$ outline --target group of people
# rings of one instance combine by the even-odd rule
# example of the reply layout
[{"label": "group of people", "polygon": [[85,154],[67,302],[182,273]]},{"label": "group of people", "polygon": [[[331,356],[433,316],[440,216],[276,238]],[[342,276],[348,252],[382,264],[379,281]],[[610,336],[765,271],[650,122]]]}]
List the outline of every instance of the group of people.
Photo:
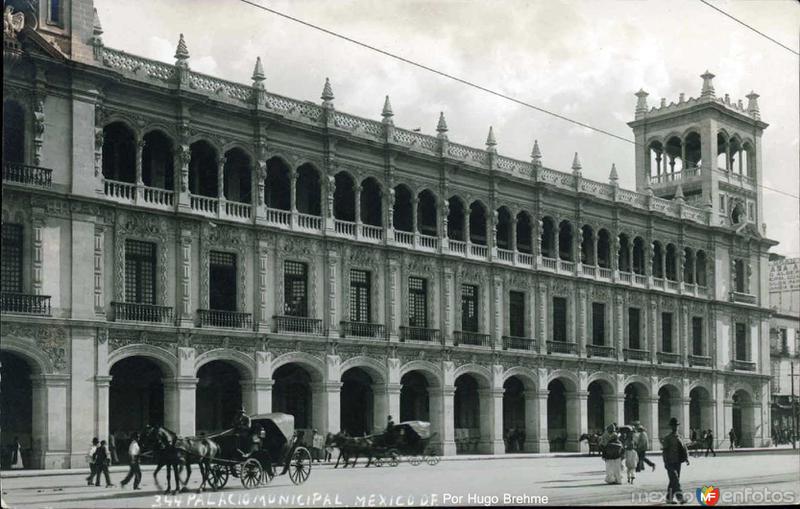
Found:
[{"label": "group of people", "polygon": [[706,458],[710,452],[715,457],[716,453],[714,450],[714,435],[712,429],[700,430],[690,427],[690,447],[694,452],[694,457],[699,457],[704,448]]},{"label": "group of people", "polygon": [[512,427],[507,430],[505,434],[506,452],[522,452],[524,449],[525,434],[524,430]]},{"label": "group of people", "polygon": [[[86,477],[87,485],[100,487],[101,474],[104,478],[106,488],[115,486],[111,481],[108,467],[113,463],[116,456],[116,447],[109,444],[115,444],[113,432],[108,443],[104,440],[99,441],[97,437],[93,438],[86,457],[90,470],[89,476]],[[138,433],[133,432],[128,449],[129,463],[129,470],[125,478],[121,481],[120,487],[124,488],[133,478],[133,489],[139,491],[142,477],[139,463],[141,451]]]},{"label": "group of people", "polygon": [[793,433],[792,429],[782,428],[773,428],[772,433],[773,443],[777,446],[783,444],[790,444],[796,438]]},{"label": "group of people", "polygon": [[624,470],[628,469],[628,482],[633,482],[636,472],[643,471],[645,462],[655,471],[655,464],[645,457],[649,446],[649,438],[645,429],[640,423],[635,422],[630,426],[618,427],[616,423],[609,425],[598,441],[598,447],[602,457],[606,464],[606,475],[605,482],[609,484],[622,484]]}]

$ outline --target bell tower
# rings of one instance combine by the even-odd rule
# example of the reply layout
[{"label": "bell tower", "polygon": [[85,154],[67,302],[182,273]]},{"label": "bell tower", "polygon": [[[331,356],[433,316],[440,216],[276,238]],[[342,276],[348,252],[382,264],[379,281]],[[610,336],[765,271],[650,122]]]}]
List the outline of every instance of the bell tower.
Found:
[{"label": "bell tower", "polygon": [[628,124],[633,129],[636,143],[636,187],[639,192],[651,192],[657,197],[673,199],[682,195],[687,204],[697,207],[713,207],[719,225],[733,225],[752,224],[763,234],[761,224],[763,220],[761,193],[762,174],[761,135],[768,124],[761,121],[758,103],[758,94],[752,92],[746,96],[747,104],[740,100],[733,102],[728,94],[717,98],[713,82],[715,75],[707,71],[701,76],[702,84],[700,96],[686,98],[682,92],[677,101],[668,103],[663,97],[656,107],[648,107],[648,93],[642,90],[636,93],[637,101],[634,120]]},{"label": "bell tower", "polygon": [[4,9],[10,7],[12,13],[23,13],[25,18],[25,27],[31,29],[30,35],[55,46],[60,54],[70,59],[89,63],[93,61],[93,45],[102,32],[93,4],[93,0],[4,0]]}]

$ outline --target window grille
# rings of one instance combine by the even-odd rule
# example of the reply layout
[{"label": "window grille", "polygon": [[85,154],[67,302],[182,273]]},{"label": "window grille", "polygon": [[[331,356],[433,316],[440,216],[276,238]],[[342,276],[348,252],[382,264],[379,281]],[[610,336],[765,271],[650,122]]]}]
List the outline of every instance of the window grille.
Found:
[{"label": "window grille", "polygon": [[209,298],[209,307],[214,310],[229,311],[237,311],[236,297],[237,293],[237,279],[236,254],[227,252],[213,251],[209,251],[209,289],[210,293]]},{"label": "window grille", "polygon": [[592,303],[592,345],[602,346],[605,345],[605,305],[602,303]]},{"label": "window grille", "polygon": [[628,345],[630,349],[639,350],[641,349],[641,311],[637,308],[629,308],[628,317]]},{"label": "window grille", "polygon": [[747,328],[745,323],[737,322],[735,325],[735,360],[748,361],[747,348]]},{"label": "window grille", "polygon": [[2,226],[2,291],[8,293],[23,293],[23,225],[3,223]]},{"label": "window grille", "polygon": [[409,326],[427,328],[427,282],[425,279],[416,277],[409,277]]},{"label": "window grille", "polygon": [[156,247],[154,243],[128,239],[125,243],[125,302],[155,305],[155,301]]},{"label": "window grille", "polygon": [[370,283],[371,279],[371,275],[368,271],[358,270],[350,270],[350,320],[354,322],[369,322],[371,314]]},{"label": "window grille", "polygon": [[567,342],[567,299],[560,297],[553,297],[553,309],[552,313],[553,319],[553,341],[558,342]]},{"label": "window grille", "polygon": [[525,337],[525,296],[523,292],[511,291],[509,295],[509,334],[514,337]]},{"label": "window grille", "polygon": [[672,336],[673,332],[673,317],[672,313],[662,313],[662,352],[669,353],[673,352],[673,340]]},{"label": "window grille", "polygon": [[692,317],[692,351],[693,355],[702,356],[703,354],[703,321],[702,317]]},{"label": "window grille", "polygon": [[478,290],[477,286],[471,285],[462,285],[462,290],[461,294],[462,298],[462,330],[469,332],[478,332]]},{"label": "window grille", "polygon": [[302,262],[286,261],[284,264],[284,291],[285,313],[288,316],[308,317],[307,271],[307,264]]}]

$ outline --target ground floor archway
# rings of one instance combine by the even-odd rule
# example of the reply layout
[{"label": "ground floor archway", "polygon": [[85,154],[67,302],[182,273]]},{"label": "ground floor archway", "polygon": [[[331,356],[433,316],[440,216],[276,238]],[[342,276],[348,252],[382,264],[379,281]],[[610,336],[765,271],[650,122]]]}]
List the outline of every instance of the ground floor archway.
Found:
[{"label": "ground floor archway", "polygon": [[669,423],[672,418],[676,418],[679,422],[681,421],[682,401],[679,390],[674,385],[663,385],[658,392],[658,437],[662,437],[671,432]]},{"label": "ground floor archway", "polygon": [[425,421],[430,421],[430,394],[429,392],[430,384],[428,379],[422,371],[410,371],[402,376],[401,381],[400,408],[400,421],[418,420]]},{"label": "ground floor archway", "polygon": [[34,438],[33,423],[33,397],[32,380],[33,370],[26,360],[17,355],[3,351],[0,355],[0,428],[2,432],[2,444],[0,444],[0,466],[4,469],[10,468],[17,440],[21,447],[22,464],[26,468],[34,468],[33,461]]},{"label": "ground floor archway", "polygon": [[[614,391],[612,386],[606,380],[595,380],[588,385],[587,408],[587,432],[602,432],[606,427],[616,421],[615,413],[616,409],[616,403],[613,399]],[[616,423],[621,426],[624,423]]]},{"label": "ground floor archway", "polygon": [[285,413],[293,415],[296,429],[307,429],[312,427],[313,408],[312,401],[312,379],[310,373],[301,365],[294,363],[288,363],[276,369],[273,375],[272,411]]},{"label": "ground floor archway", "polygon": [[[239,370],[230,363],[220,360],[214,360],[200,367],[197,373],[198,382],[196,390],[195,419],[197,434],[204,433],[210,434],[231,428],[238,409],[242,408],[242,397],[241,378]],[[249,414],[254,409],[246,409]]]},{"label": "ground floor archway", "polygon": [[340,407],[340,421],[341,429],[353,436],[360,436],[372,434],[375,428],[374,415],[375,397],[373,387],[373,378],[363,369],[355,367],[344,372],[341,379],[342,383],[340,396],[341,400]]},{"label": "ground floor archway", "polygon": [[699,386],[694,388],[690,392],[689,415],[689,424],[691,429],[698,430],[698,438],[702,438],[704,430],[713,429],[713,401],[708,391],[704,388]]},{"label": "ground floor archway", "polygon": [[507,378],[503,385],[503,435],[505,443],[505,450],[510,453],[517,452],[525,452],[525,446],[524,445],[527,438],[528,427],[526,411],[526,400],[524,382],[515,376]]},{"label": "ground floor archway", "polygon": [[149,425],[162,427],[165,423],[164,386],[163,381],[164,373],[157,363],[146,357],[134,356],[125,358],[115,363],[110,370],[111,379],[109,391],[109,430],[126,436],[135,431],[140,431]]},{"label": "ground floor archway", "polygon": [[737,390],[732,397],[732,427],[736,435],[736,447],[754,447],[754,407],[751,395],[743,390]]}]

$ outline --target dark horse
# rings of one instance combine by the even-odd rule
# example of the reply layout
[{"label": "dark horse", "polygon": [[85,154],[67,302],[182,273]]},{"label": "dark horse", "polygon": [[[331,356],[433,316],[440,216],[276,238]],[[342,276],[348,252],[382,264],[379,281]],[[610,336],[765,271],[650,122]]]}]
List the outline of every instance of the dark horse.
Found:
[{"label": "dark horse", "polygon": [[[142,441],[142,446],[145,451],[150,451],[157,465],[153,475],[156,485],[159,485],[157,475],[164,466],[167,466],[167,480],[168,484],[165,494],[173,493],[174,494],[180,491],[180,480],[179,473],[181,466],[186,463],[179,450],[175,448],[173,439],[175,435],[163,428],[148,426],[141,435]],[[171,490],[171,478],[174,473],[176,487],[174,491]]]},{"label": "dark horse", "polygon": [[337,447],[340,451],[336,464],[334,468],[338,468],[339,462],[344,457],[344,464],[343,468],[347,467],[351,457],[353,458],[352,467],[354,467],[360,455],[366,456],[368,460],[366,467],[369,467],[374,456],[374,442],[372,437],[350,437],[345,433],[341,432],[333,435],[329,434],[326,441],[326,446],[330,446]]},{"label": "dark horse", "polygon": [[[191,463],[197,463],[200,469],[201,481],[199,491],[203,491],[206,484],[211,462],[220,453],[220,448],[214,441],[204,438],[184,438],[163,427],[158,427],[148,431],[149,435],[157,446],[165,460],[165,464],[174,468],[176,480],[176,490],[180,489],[180,479],[177,474],[181,466],[186,465],[187,475],[183,483],[187,487],[191,472]],[[153,476],[161,469],[160,459],[159,464]],[[168,471],[168,483],[169,481],[169,469]]]}]

